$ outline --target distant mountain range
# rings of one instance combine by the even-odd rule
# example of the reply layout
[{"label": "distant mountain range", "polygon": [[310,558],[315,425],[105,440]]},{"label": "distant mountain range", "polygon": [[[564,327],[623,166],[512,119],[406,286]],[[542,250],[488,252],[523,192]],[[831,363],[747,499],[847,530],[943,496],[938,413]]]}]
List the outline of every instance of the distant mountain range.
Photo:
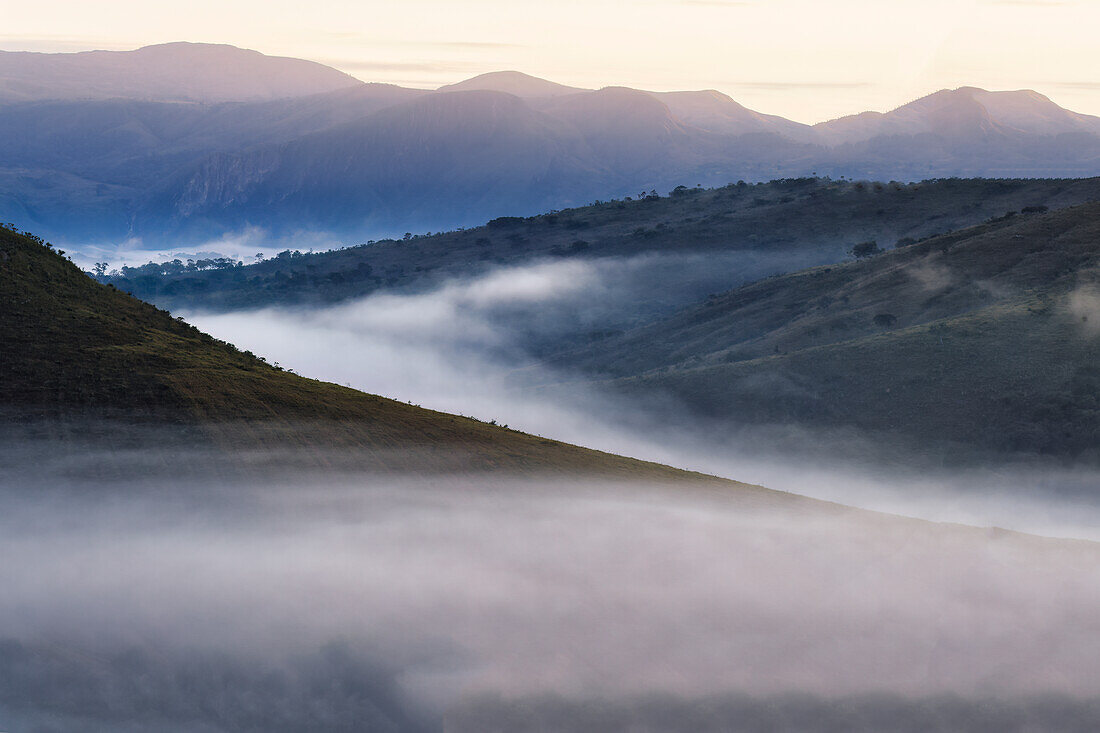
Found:
[{"label": "distant mountain range", "polygon": [[586,91],[509,71],[487,74],[434,91],[365,83],[323,65],[224,46],[179,43],[128,51],[69,54],[0,53],[0,217],[66,242],[109,242],[140,236],[148,246],[192,242],[258,227],[278,237],[314,231],[348,239],[471,225],[502,215],[524,215],[657,189],[811,175],[888,180],[915,180],[940,177],[1082,177],[1100,174],[1100,119],[1063,109],[1035,91],[991,92],[968,87],[938,92],[884,114],[869,112],[811,126],[756,112],[715,91],[657,93],[617,87]]},{"label": "distant mountain range", "polygon": [[146,101],[211,103],[264,101],[306,95],[358,86],[363,83],[349,75],[318,63],[298,59],[273,57],[227,45],[201,44],[179,42],[145,47],[131,51],[93,51],[74,53],[0,52],[0,102],[7,104],[24,101],[127,99]]}]

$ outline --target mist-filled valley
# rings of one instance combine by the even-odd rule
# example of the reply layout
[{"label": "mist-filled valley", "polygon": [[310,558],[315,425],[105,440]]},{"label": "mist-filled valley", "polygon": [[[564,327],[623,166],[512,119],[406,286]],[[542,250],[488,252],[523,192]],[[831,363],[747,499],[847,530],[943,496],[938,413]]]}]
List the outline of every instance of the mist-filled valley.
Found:
[{"label": "mist-filled valley", "polygon": [[457,478],[259,469],[242,476],[239,455],[176,448],[164,435],[114,451],[102,442],[60,443],[8,434],[0,459],[5,474],[0,611],[0,714],[12,730],[564,730],[1085,730],[1097,723],[1097,564],[1095,545],[877,515],[779,493],[730,487],[531,480],[492,475]]},{"label": "mist-filled valley", "polygon": [[[925,733],[1083,733],[1100,729],[1100,118],[1046,97],[1088,110],[1095,43],[1070,29],[1100,23],[1081,3],[987,3],[981,8],[839,3],[650,2],[630,9],[487,3],[193,3],[168,10],[109,0],[93,9],[64,1],[27,6],[9,20],[0,48],[0,733]],[[134,37],[162,40],[198,30],[262,47],[170,41],[125,51]],[[662,69],[646,78],[652,59],[606,55],[639,32]],[[1065,47],[1042,49],[1044,14],[1061,17]],[[748,108],[747,102],[807,102],[795,119]],[[591,84],[597,69],[634,87]],[[569,83],[498,69],[522,67]]]},{"label": "mist-filled valley", "polygon": [[844,424],[828,430],[793,421],[764,424],[702,418],[672,395],[653,391],[644,401],[537,356],[539,348],[589,340],[591,332],[623,327],[639,319],[639,303],[680,276],[696,287],[704,277],[730,277],[711,268],[713,257],[694,270],[678,259],[652,257],[626,260],[546,261],[526,267],[501,269],[419,293],[385,292],[328,307],[303,306],[224,312],[184,312],[186,319],[204,330],[260,354],[287,369],[397,399],[591,447],[848,504],[939,520],[1002,526],[1056,536],[1093,538],[1100,498],[1094,491],[1100,472],[1095,465],[1027,454],[957,461],[950,453],[918,450]]},{"label": "mist-filled valley", "polygon": [[[459,247],[438,274],[411,266],[442,242],[493,248],[511,232],[547,226],[538,220],[499,222],[490,238],[475,230],[316,254],[290,253],[247,266],[97,282],[32,234],[0,231],[4,343],[0,451],[4,512],[0,524],[0,723],[15,731],[341,731],[676,731],[1089,730],[1100,722],[1097,658],[1097,469],[1091,455],[1029,449],[992,453],[963,431],[941,444],[875,431],[857,419],[816,422],[793,410],[778,421],[732,411],[708,415],[656,378],[692,379],[712,358],[700,339],[774,371],[789,351],[823,356],[833,343],[891,353],[897,334],[915,334],[990,371],[1011,341],[1000,330],[1016,316],[1053,335],[1078,385],[1092,347],[1092,204],[1076,205],[1092,184],[930,184],[932,198],[992,186],[1002,198],[953,210],[960,229],[942,234],[921,215],[893,220],[889,250],[861,237],[881,228],[876,197],[906,197],[907,188],[801,180],[751,188],[770,196],[793,187],[849,201],[855,222],[814,234],[816,218],[786,221],[786,245],[683,235],[692,218],[650,238],[593,216],[588,247],[561,247],[577,228],[521,235],[522,257],[470,261]],[[747,194],[738,186],[637,202],[660,210],[657,221],[709,199],[738,207]],[[129,285],[175,299],[170,313],[125,294]],[[634,376],[654,383],[640,397],[622,356],[658,364]],[[328,294],[333,272],[372,272]],[[901,401],[937,385],[895,381]],[[1041,389],[1061,390],[1065,369],[1044,373]],[[688,363],[662,365],[686,337]],[[829,341],[815,321],[846,323]],[[662,236],[694,246],[637,246]],[[888,306],[906,326],[876,317]],[[1003,204],[1031,209],[990,217]]]}]

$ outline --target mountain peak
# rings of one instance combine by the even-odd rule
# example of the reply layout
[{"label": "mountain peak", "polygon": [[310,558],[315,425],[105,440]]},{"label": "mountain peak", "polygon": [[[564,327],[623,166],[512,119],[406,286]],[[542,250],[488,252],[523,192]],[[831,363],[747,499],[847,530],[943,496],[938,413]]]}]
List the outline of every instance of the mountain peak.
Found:
[{"label": "mountain peak", "polygon": [[756,133],[770,133],[783,135],[801,141],[811,134],[810,127],[775,116],[762,114],[747,108],[724,93],[712,90],[662,92],[652,93],[655,97],[664,102],[678,119],[701,129],[722,134],[737,135]]},{"label": "mountain peak", "polygon": [[464,81],[441,87],[437,91],[445,92],[478,90],[504,92],[523,98],[544,98],[562,96],[590,90],[563,85],[518,71],[507,70],[485,73]]},{"label": "mountain peak", "polygon": [[199,102],[263,101],[304,96],[357,86],[363,83],[340,71],[312,61],[274,56],[225,44],[171,42],[125,51],[87,51],[75,53],[44,53],[0,52],[0,101],[119,99],[136,99],[146,101]]},{"label": "mountain peak", "polygon": [[1061,107],[1045,96],[1033,90],[992,91],[972,86],[963,86],[953,89],[942,89],[912,101],[886,113],[868,112],[822,123],[815,127],[828,143],[852,142],[885,135],[914,135],[927,133],[950,136],[982,134],[1022,134],[1047,136],[1081,132],[1100,134],[1100,118],[1075,113]]}]

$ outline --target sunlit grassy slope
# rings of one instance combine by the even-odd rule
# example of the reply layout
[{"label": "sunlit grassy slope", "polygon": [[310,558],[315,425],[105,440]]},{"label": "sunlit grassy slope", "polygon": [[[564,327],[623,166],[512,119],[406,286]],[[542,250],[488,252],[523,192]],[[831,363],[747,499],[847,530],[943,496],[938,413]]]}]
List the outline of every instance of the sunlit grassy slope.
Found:
[{"label": "sunlit grassy slope", "polygon": [[491,469],[520,472],[579,473],[672,480],[705,478],[661,466],[593,451],[452,415],[431,411],[282,371],[173,317],[168,313],[89,278],[61,254],[31,237],[0,227],[0,404],[13,414],[56,420],[69,426],[84,418],[137,419],[149,425],[177,424],[215,445],[233,448],[303,448],[351,458],[350,464],[380,468],[409,467]]},{"label": "sunlit grassy slope", "polygon": [[846,264],[814,268],[738,288],[660,322],[560,357],[556,363],[615,380],[614,384],[643,402],[656,394],[672,394],[697,417],[741,424],[779,423],[864,429],[879,442],[905,441],[920,448],[945,442],[980,450],[1100,457],[1100,204],[1088,204],[1059,211],[1018,216],[987,223]]}]

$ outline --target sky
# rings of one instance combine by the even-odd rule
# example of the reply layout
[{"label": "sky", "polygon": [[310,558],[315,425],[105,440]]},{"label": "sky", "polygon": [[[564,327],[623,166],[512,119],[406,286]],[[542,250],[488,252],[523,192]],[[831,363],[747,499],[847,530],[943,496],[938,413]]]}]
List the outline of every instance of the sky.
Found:
[{"label": "sky", "polygon": [[1095,42],[1100,23],[1100,0],[585,0],[312,0],[191,0],[187,3],[140,0],[38,0],[28,3],[0,0],[4,22],[0,34],[0,49],[41,51],[118,50],[177,40],[228,43],[270,54],[306,58],[331,65],[362,79],[431,89],[488,71],[514,69],[570,85],[595,88],[616,84],[652,90],[717,89],[756,110],[810,123],[869,109],[886,111],[938,89],[969,85],[992,89],[1035,89],[1074,111],[1100,115],[1100,45]]}]

